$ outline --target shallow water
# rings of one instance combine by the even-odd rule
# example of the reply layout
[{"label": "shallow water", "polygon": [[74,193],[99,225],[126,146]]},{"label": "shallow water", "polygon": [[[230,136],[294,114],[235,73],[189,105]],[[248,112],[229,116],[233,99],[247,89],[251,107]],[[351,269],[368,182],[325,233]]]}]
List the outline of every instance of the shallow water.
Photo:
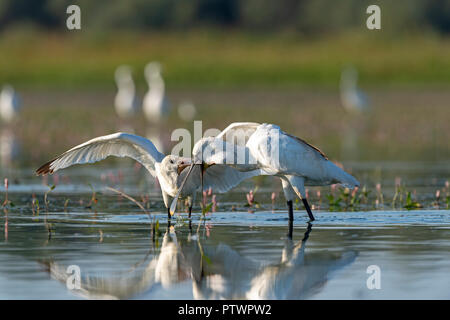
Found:
[{"label": "shallow water", "polygon": [[[310,189],[311,202],[315,207],[316,220],[308,229],[307,216],[301,207],[296,210],[293,240],[287,239],[287,216],[283,199],[278,195],[274,204],[270,201],[271,193],[280,191],[279,182],[273,179],[247,182],[226,195],[218,195],[217,211],[201,217],[201,209],[197,207],[190,227],[185,212],[172,219],[173,228],[167,229],[167,217],[155,182],[132,167],[121,167],[120,175],[116,167],[87,166],[66,170],[64,174],[46,181],[31,175],[32,169],[3,172],[10,180],[8,198],[15,205],[6,207],[0,217],[0,299],[27,298],[38,299],[120,298],[127,299],[259,299],[450,299],[450,285],[450,212],[443,203],[435,204],[435,190],[443,187],[450,174],[445,164],[426,165],[414,163],[400,164],[349,164],[358,177],[371,188],[381,180],[385,203],[375,207],[375,194],[370,195],[367,204],[331,211],[323,194],[320,200],[315,194],[316,189]],[[400,207],[393,208],[389,202],[394,192],[395,176],[400,176],[406,189],[413,190],[424,208],[408,211]],[[133,203],[105,189],[109,185],[124,191],[139,200],[143,194],[149,194],[148,206],[151,218]],[[70,274],[66,269],[73,264],[80,268],[81,289],[69,290],[66,284]],[[381,289],[369,289],[367,268],[373,265],[379,266]],[[255,197],[260,203],[259,208],[245,206],[245,192],[258,186]],[[48,194],[46,209],[44,194],[54,182],[58,186]],[[34,193],[39,202],[39,210],[31,205]],[[92,187],[98,201],[91,203]],[[321,188],[322,194],[331,193],[330,188]]]}]

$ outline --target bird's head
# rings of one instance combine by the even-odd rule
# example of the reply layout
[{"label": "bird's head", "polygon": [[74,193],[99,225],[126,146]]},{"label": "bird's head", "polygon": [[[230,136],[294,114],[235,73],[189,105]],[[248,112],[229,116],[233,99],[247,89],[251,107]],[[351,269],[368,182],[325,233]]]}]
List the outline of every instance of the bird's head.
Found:
[{"label": "bird's head", "polygon": [[192,162],[191,159],[174,155],[167,155],[162,161],[160,166],[162,170],[163,171],[169,174],[172,174],[177,176],[181,174],[182,171],[186,168],[191,165]]},{"label": "bird's head", "polygon": [[196,164],[210,165],[214,163],[217,164],[225,164],[226,162],[225,144],[223,140],[212,137],[206,137],[201,139],[194,145],[192,154],[193,156],[193,162]]}]

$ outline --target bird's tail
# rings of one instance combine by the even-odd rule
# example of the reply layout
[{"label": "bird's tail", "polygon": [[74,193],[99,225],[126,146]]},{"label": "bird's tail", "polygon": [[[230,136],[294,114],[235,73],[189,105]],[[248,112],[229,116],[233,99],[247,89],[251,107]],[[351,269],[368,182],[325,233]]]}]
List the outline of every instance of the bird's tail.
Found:
[{"label": "bird's tail", "polygon": [[343,187],[352,189],[356,187],[359,187],[360,185],[359,181],[351,175],[330,161],[327,161],[329,175],[332,177],[333,182],[341,184]]}]

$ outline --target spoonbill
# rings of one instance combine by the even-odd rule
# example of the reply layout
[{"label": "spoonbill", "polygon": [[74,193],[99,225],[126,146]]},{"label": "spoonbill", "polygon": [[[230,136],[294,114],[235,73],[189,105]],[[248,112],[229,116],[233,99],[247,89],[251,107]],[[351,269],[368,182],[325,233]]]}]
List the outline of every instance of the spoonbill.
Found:
[{"label": "spoonbill", "polygon": [[20,107],[20,100],[18,95],[14,89],[11,85],[5,85],[0,93],[0,116],[4,122],[8,123],[14,120],[18,115]]},{"label": "spoonbill", "polygon": [[157,123],[167,116],[169,111],[169,107],[168,102],[165,95],[165,84],[163,79],[161,75],[161,65],[157,62],[150,62],[145,68],[144,74],[149,87],[148,91],[144,97],[143,102],[143,110],[147,120],[153,123]]},{"label": "spoonbill", "polygon": [[341,101],[344,108],[347,112],[355,114],[361,114],[369,109],[369,102],[367,97],[365,93],[358,89],[357,80],[358,82],[358,70],[354,67],[348,67],[343,70],[341,74],[340,87]]},{"label": "spoonbill", "polygon": [[115,79],[118,90],[115,99],[115,108],[117,113],[119,117],[124,118],[128,118],[134,115],[138,107],[138,99],[136,93],[135,85],[133,79],[131,69],[129,66],[123,65],[117,68],[115,72]]},{"label": "spoonbill", "polygon": [[[165,206],[169,209],[170,201],[169,197],[187,197],[189,205],[189,216],[190,218],[197,189],[201,186],[200,171],[198,165],[195,170],[190,166],[189,171],[197,171],[190,179],[186,179],[188,170],[184,170],[191,164],[191,159],[172,155],[163,156],[150,140],[136,135],[120,132],[98,137],[76,146],[44,164],[35,171],[37,175],[51,174],[59,170],[78,164],[94,163],[111,156],[132,158],[140,163],[159,181]],[[213,184],[215,192],[222,193],[227,191],[249,177],[254,176],[256,172],[241,172],[231,167],[217,165],[205,174],[206,188]],[[179,190],[183,182],[183,191]],[[167,217],[171,217],[170,210]]]},{"label": "spoonbill", "polygon": [[[315,220],[306,197],[305,186],[321,186],[339,183],[345,187],[352,188],[359,186],[359,182],[352,176],[331,162],[322,151],[303,140],[281,130],[279,126],[272,124],[250,123],[234,123],[229,126],[216,137],[208,137],[200,139],[193,147],[193,160],[191,166],[200,165],[202,172],[207,172],[216,165],[232,167],[243,172],[256,172],[260,175],[273,175],[281,178],[283,190],[287,201],[290,227],[293,222],[293,201],[296,195],[301,199],[311,221]],[[176,209],[176,195],[170,209],[172,214]],[[179,191],[183,189],[182,184]]]}]

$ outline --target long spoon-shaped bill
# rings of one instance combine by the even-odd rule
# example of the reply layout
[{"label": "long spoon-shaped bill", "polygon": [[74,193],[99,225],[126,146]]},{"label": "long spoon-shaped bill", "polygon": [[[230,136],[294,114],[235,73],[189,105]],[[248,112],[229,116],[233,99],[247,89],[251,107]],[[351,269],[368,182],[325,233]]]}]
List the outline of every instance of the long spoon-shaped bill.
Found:
[{"label": "long spoon-shaped bill", "polygon": [[170,207],[170,213],[172,216],[175,212],[178,200],[179,197],[186,182],[193,169],[195,164],[193,163],[192,163],[189,168],[187,173],[178,190],[178,191],[173,200]]}]

